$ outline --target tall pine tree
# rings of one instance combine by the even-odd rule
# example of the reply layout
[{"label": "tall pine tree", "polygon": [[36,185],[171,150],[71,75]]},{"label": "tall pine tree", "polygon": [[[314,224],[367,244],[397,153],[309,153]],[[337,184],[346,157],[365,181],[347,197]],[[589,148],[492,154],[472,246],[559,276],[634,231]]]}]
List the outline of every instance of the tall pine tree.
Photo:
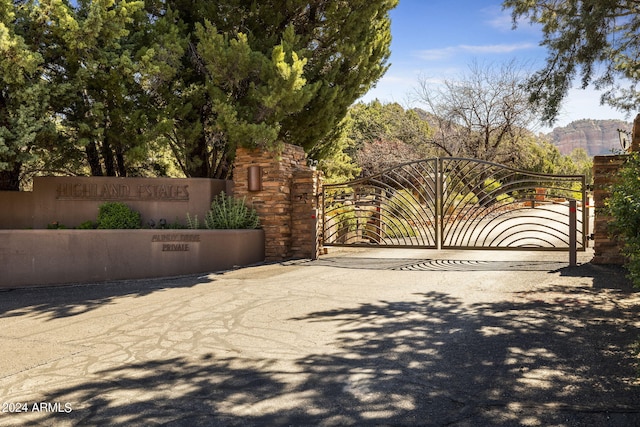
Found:
[{"label": "tall pine tree", "polygon": [[19,30],[20,26],[27,18],[21,9],[15,9],[12,0],[0,0],[0,190],[19,190],[22,170],[24,163],[34,160],[38,133],[46,126],[47,84],[40,77],[43,60],[42,56],[28,45]]},{"label": "tall pine tree", "polygon": [[0,189],[17,189],[26,164],[42,172],[106,175],[154,174],[166,172],[152,160],[170,152],[185,176],[229,178],[235,150],[238,145],[274,149],[283,142],[301,145],[316,159],[340,153],[341,123],[349,106],[386,72],[390,41],[389,13],[398,0],[296,0],[278,1],[230,0],[216,3],[206,0],[0,0]]},{"label": "tall pine tree", "polygon": [[42,53],[46,63],[45,78],[55,86],[52,93],[52,107],[60,122],[60,129],[57,147],[65,149],[66,153],[62,158],[68,162],[74,157],[85,157],[91,175],[127,176],[127,158],[133,157],[137,146],[147,143],[140,135],[144,127],[136,120],[144,113],[143,94],[136,80],[138,69],[135,56],[136,47],[134,43],[136,34],[131,34],[135,19],[142,17],[136,13],[143,9],[143,2],[120,0],[78,0],[75,5],[55,0],[44,0],[34,14],[36,27],[44,29],[42,35],[47,40]]},{"label": "tall pine tree", "polygon": [[170,27],[177,31],[164,38],[170,45],[181,47],[169,51],[181,55],[175,75],[160,74],[167,84],[155,86],[153,97],[161,118],[158,122],[187,176],[228,177],[235,147],[239,145],[269,148],[282,142],[300,145],[313,156],[320,158],[328,154],[339,133],[335,131],[352,103],[367,91],[386,71],[391,36],[388,12],[397,4],[397,0],[312,0],[266,1],[234,0],[223,2],[184,0],[148,3],[148,13],[154,14],[159,28]]}]

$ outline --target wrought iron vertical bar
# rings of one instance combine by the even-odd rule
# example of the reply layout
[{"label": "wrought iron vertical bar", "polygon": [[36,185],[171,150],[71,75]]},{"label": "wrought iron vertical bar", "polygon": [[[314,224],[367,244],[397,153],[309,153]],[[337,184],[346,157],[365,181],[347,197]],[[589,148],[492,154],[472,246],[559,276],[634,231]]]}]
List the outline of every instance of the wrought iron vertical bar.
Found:
[{"label": "wrought iron vertical bar", "polygon": [[584,174],[581,178],[582,190],[582,222],[583,220],[582,229],[582,248],[586,250],[588,244],[589,226],[589,207],[588,209],[589,202],[586,183],[586,177]]},{"label": "wrought iron vertical bar", "polygon": [[569,205],[569,266],[576,266],[577,264],[577,204],[576,200],[570,200]]},{"label": "wrought iron vertical bar", "polygon": [[443,201],[444,197],[443,174],[444,168],[442,166],[443,159],[438,157],[435,161],[434,172],[436,184],[435,199],[435,207],[436,213],[435,217],[436,239],[436,249],[441,251],[443,244]]},{"label": "wrought iron vertical bar", "polygon": [[326,188],[322,188],[322,192],[320,193],[320,197],[322,205],[322,234],[321,238],[322,242],[322,246],[326,244],[326,233],[327,235],[326,228],[326,198],[325,196]]}]

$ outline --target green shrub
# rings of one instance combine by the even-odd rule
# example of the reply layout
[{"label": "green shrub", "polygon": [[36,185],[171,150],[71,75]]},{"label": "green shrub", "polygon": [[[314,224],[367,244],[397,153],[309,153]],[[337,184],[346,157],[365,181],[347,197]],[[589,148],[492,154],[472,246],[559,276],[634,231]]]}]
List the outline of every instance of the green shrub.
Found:
[{"label": "green shrub", "polygon": [[189,213],[187,213],[186,218],[187,228],[190,229],[197,229],[201,228],[199,220],[197,215],[194,215],[194,217],[191,217]]},{"label": "green shrub", "polygon": [[332,210],[332,214],[331,218],[333,218],[335,223],[340,229],[341,233],[345,233],[355,231],[358,227],[358,219],[356,215],[355,211],[352,205],[336,204]]},{"label": "green shrub", "polygon": [[640,287],[640,157],[637,153],[628,158],[628,162],[620,169],[617,183],[612,187],[612,191],[607,203],[608,213],[614,218],[610,223],[610,230],[616,237],[621,239],[623,246],[623,253],[627,258],[626,267],[629,273],[629,277],[636,287]]},{"label": "green shrub", "polygon": [[504,193],[500,194],[499,191],[503,184],[500,181],[488,178],[484,181],[483,185],[483,189],[486,193],[490,194],[493,199],[497,202],[502,204],[513,203],[514,199],[508,195]]},{"label": "green shrub", "polygon": [[391,238],[414,237],[416,236],[416,232],[413,226],[403,218],[392,217],[385,220],[386,230],[386,235]]},{"label": "green shrub", "polygon": [[211,210],[205,215],[205,226],[209,229],[255,229],[259,227],[259,219],[257,213],[254,208],[246,206],[244,199],[238,199],[228,196],[223,192],[214,198],[211,205]]},{"label": "green shrub", "polygon": [[97,229],[137,229],[141,227],[141,217],[138,212],[134,211],[125,204],[120,202],[107,202],[100,205],[97,223]]},{"label": "green shrub", "polygon": [[411,191],[407,189],[403,189],[395,192],[388,202],[386,208],[388,210],[394,215],[418,215],[424,210],[417,198],[413,195]]},{"label": "green shrub", "polygon": [[67,227],[62,224],[60,224],[56,221],[53,222],[48,224],[47,225],[47,229],[67,229],[65,228]]},{"label": "green shrub", "polygon": [[163,229],[184,229],[188,228],[188,224],[187,226],[180,224],[177,218],[176,219],[173,223],[168,223],[164,224],[160,223],[160,228]]},{"label": "green shrub", "polygon": [[97,223],[93,221],[89,220],[82,223],[75,228],[80,229],[93,229],[97,228]]}]

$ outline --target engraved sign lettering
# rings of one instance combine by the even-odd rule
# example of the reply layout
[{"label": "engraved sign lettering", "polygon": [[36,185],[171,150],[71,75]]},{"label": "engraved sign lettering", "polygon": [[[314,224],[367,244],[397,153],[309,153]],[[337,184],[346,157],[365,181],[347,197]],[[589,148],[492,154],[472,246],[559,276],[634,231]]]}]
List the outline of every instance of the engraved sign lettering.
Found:
[{"label": "engraved sign lettering", "polygon": [[112,201],[116,200],[121,201],[143,200],[166,201],[189,201],[189,185],[158,184],[136,185],[123,184],[119,183],[115,184],[69,183],[62,183],[57,185],[56,192],[56,199],[61,200],[107,200]]},{"label": "engraved sign lettering", "polygon": [[200,243],[200,234],[157,234],[152,236],[151,243],[162,243],[161,248],[162,252],[186,252],[190,251],[192,243]]}]

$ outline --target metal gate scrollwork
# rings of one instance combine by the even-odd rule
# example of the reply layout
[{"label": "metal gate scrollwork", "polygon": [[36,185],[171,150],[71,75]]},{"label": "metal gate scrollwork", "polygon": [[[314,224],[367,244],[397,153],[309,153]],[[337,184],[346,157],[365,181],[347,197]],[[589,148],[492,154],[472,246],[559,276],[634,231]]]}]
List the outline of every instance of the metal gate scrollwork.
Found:
[{"label": "metal gate scrollwork", "polygon": [[[487,249],[567,250],[573,245],[579,250],[585,250],[588,225],[585,176],[581,175],[552,175],[529,172],[482,160],[459,158],[434,158],[404,163],[373,176],[342,184],[325,185],[322,196],[323,242],[324,246],[373,246],[460,249]],[[572,215],[575,219],[574,224],[570,225]]]}]

